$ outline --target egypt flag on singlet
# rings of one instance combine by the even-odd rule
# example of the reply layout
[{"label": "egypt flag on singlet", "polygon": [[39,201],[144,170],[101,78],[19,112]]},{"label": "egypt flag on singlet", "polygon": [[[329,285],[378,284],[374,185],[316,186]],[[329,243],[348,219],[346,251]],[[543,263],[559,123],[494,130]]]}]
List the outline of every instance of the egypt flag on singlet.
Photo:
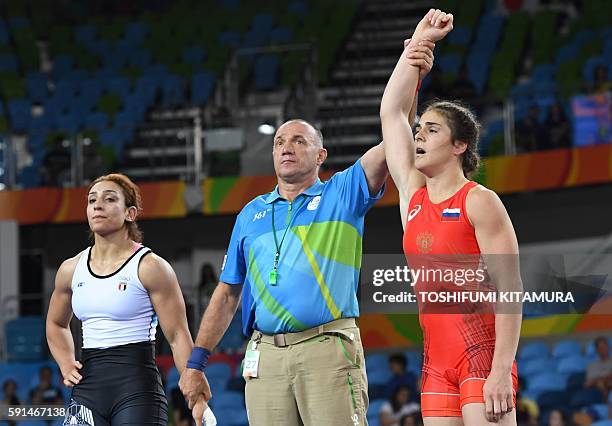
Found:
[{"label": "egypt flag on singlet", "polygon": [[445,208],[442,213],[441,220],[442,222],[457,221],[457,223],[460,219],[461,209],[459,208]]}]

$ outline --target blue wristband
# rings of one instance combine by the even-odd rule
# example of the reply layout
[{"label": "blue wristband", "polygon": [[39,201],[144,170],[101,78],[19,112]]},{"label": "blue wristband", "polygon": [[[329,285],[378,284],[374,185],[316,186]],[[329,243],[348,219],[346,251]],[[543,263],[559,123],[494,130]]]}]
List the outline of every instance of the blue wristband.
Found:
[{"label": "blue wristband", "polygon": [[186,366],[188,368],[200,370],[202,373],[207,365],[208,359],[211,353],[209,350],[201,347],[194,347],[191,354]]}]

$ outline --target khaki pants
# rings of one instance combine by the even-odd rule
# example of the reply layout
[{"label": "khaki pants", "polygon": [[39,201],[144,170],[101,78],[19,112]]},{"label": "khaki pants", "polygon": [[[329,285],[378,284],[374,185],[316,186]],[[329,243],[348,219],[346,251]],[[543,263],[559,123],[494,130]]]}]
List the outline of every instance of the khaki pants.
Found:
[{"label": "khaki pants", "polygon": [[[367,425],[366,414],[368,405],[367,386],[363,350],[358,328],[354,327],[343,330],[353,338],[352,342],[347,336],[331,333],[323,334],[302,342],[283,347],[277,347],[273,343],[259,342],[256,347],[260,354],[258,377],[246,379],[246,404],[250,426],[358,426]],[[255,332],[248,347],[250,350],[259,333]]]}]

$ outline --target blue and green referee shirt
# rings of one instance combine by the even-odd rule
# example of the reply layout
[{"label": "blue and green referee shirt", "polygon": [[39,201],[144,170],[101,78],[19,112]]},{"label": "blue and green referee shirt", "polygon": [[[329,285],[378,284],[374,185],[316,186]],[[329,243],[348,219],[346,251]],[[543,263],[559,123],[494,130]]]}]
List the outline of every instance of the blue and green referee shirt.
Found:
[{"label": "blue and green referee shirt", "polygon": [[[357,293],[362,254],[362,242],[365,214],[383,194],[384,186],[374,197],[370,196],[364,171],[359,160],[355,164],[323,183],[319,180],[290,202],[281,197],[276,186],[275,191],[257,197],[247,204],[237,216],[220,279],[227,284],[244,284],[242,295],[243,334],[250,336],[254,329],[269,334],[300,331],[338,319],[359,316]],[[270,283],[270,273],[273,269],[276,246],[272,229],[272,211],[273,207],[277,241],[279,245],[284,234],[278,265],[276,286]]]}]

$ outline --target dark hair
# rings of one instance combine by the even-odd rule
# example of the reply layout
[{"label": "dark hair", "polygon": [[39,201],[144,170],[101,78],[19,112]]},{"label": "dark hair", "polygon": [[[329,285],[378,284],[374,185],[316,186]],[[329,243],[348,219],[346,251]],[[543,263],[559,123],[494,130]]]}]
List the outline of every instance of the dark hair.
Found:
[{"label": "dark hair", "polygon": [[17,384],[15,380],[8,378],[10,379],[5,380],[2,386],[4,392],[6,392],[7,388],[12,384],[15,388],[17,388]]},{"label": "dark hair", "polygon": [[425,112],[434,111],[442,115],[446,119],[451,130],[452,142],[459,141],[466,143],[467,145],[466,151],[462,154],[462,167],[464,175],[470,179],[480,166],[480,157],[478,153],[478,145],[481,127],[474,114],[467,106],[458,101],[446,101],[436,100],[427,106]]},{"label": "dark hair", "polygon": [[[114,173],[112,174],[104,175],[97,178],[88,186],[87,194],[95,184],[104,181],[111,181],[118,185],[121,189],[125,199],[125,203],[126,207],[136,207],[138,216],[142,211],[142,201],[140,191],[137,185],[132,182],[127,176],[119,173]],[[127,227],[129,238],[136,242],[141,243],[143,240],[143,235],[135,220],[131,222],[126,222],[125,226]],[[90,236],[94,235],[91,232]]]},{"label": "dark hair", "polygon": [[398,403],[397,398],[399,394],[402,390],[406,390],[410,396],[411,392],[411,391],[409,387],[403,384],[399,384],[394,390],[390,398],[390,403],[392,407],[393,412],[396,413],[400,411],[402,407],[403,406]]},{"label": "dark hair", "polygon": [[389,357],[389,363],[396,363],[401,364],[404,369],[406,368],[407,364],[407,360],[404,354],[398,353],[394,354]]},{"label": "dark hair", "polygon": [[608,341],[605,337],[601,336],[600,336],[595,339],[594,344],[595,348],[597,348],[598,347],[600,343],[604,343],[607,345],[608,345]]}]

